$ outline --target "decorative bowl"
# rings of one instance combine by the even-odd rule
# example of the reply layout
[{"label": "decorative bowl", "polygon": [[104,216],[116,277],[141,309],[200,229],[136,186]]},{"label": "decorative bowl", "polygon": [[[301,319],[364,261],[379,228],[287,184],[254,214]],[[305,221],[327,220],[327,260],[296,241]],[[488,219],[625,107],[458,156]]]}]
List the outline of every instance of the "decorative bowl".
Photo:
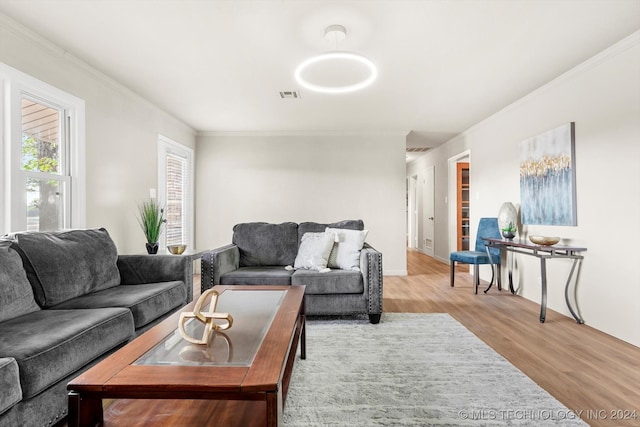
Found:
[{"label": "decorative bowl", "polygon": [[167,248],[171,254],[178,255],[182,254],[186,249],[187,246],[183,244],[179,244],[175,245],[171,245],[167,246]]},{"label": "decorative bowl", "polygon": [[532,235],[530,236],[529,237],[530,241],[536,244],[541,245],[549,246],[557,244],[560,240],[560,237],[550,237],[544,236]]},{"label": "decorative bowl", "polygon": [[508,231],[502,230],[501,233],[504,238],[510,240],[514,238],[515,236],[515,232],[511,231]]}]

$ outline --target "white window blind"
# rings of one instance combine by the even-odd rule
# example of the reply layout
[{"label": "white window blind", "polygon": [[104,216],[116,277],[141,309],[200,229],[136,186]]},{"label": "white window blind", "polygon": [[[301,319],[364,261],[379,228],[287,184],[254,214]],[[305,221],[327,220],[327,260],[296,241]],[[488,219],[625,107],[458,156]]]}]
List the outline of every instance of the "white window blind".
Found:
[{"label": "white window blind", "polygon": [[187,162],[185,158],[172,154],[168,154],[166,158],[166,174],[167,178],[166,187],[166,245],[187,243],[188,239],[188,225],[185,215],[188,210],[186,205],[188,186],[187,178],[188,170]]},{"label": "white window blind", "polygon": [[181,244],[186,244],[188,248],[193,249],[193,173],[192,150],[165,137],[159,136],[159,190],[158,194],[160,205],[164,206],[166,222],[164,237],[164,245]]}]

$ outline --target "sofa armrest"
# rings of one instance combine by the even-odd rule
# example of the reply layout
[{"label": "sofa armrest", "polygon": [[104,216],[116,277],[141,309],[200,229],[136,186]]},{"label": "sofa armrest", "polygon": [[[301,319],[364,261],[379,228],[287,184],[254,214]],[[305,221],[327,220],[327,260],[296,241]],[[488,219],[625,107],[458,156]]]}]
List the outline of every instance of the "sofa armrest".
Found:
[{"label": "sofa armrest", "polygon": [[369,244],[365,243],[360,255],[360,268],[363,275],[364,287],[364,291],[367,296],[368,302],[368,315],[378,315],[382,314],[383,288],[382,259],[382,253],[373,248]]},{"label": "sofa armrest", "polygon": [[233,244],[228,245],[205,252],[201,257],[201,288],[202,292],[216,285],[220,285],[220,279],[221,275],[239,268],[240,253],[238,247]]},{"label": "sofa armrest", "polygon": [[118,255],[117,264],[120,274],[121,284],[126,285],[130,285],[174,281],[181,281],[185,284],[187,297],[185,303],[187,303],[193,300],[193,258],[188,256],[164,255]]}]

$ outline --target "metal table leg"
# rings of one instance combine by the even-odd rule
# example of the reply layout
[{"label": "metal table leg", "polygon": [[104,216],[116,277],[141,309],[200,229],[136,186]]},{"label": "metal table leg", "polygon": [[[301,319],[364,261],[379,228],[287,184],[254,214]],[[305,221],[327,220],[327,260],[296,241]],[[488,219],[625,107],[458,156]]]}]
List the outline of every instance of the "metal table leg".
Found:
[{"label": "metal table leg", "polygon": [[[566,283],[565,290],[565,299],[567,306],[574,318],[578,324],[584,324],[584,320],[579,316],[572,306],[569,297],[569,288],[571,281],[576,265],[579,265],[578,272],[579,272],[581,265],[581,259],[574,259],[574,261]],[[577,280],[579,273],[576,277],[576,287],[577,285]]]},{"label": "metal table leg", "polygon": [[[492,276],[491,281],[489,285],[483,292],[486,294],[491,288],[493,284],[494,280],[496,276],[496,272],[494,268],[498,269],[497,268],[492,261],[492,257],[488,245],[485,245],[485,249],[489,259],[492,271]],[[499,289],[501,289],[500,279],[498,276]],[[477,292],[477,286],[476,288],[476,294]]]},{"label": "metal table leg", "polygon": [[540,320],[541,324],[545,322],[546,314],[547,292],[547,288],[546,265],[546,259],[541,257],[541,277],[542,297],[541,301]]},{"label": "metal table leg", "polygon": [[508,279],[509,289],[512,294],[515,294],[515,292],[513,284],[513,278],[514,260],[515,256],[511,251],[507,251],[507,257],[508,275]]},{"label": "metal table leg", "polygon": [[[488,245],[485,245],[485,249],[491,265],[492,271],[492,278],[490,283],[486,290],[483,292],[486,293],[491,289],[495,278],[497,282],[498,290],[502,291],[501,272],[500,264],[495,264],[491,261],[493,260]],[[513,286],[510,279],[510,289],[513,295]],[[506,251],[506,256],[508,260],[509,251]],[[500,250],[502,254],[502,249],[500,249]],[[511,272],[510,275],[511,278]]]}]

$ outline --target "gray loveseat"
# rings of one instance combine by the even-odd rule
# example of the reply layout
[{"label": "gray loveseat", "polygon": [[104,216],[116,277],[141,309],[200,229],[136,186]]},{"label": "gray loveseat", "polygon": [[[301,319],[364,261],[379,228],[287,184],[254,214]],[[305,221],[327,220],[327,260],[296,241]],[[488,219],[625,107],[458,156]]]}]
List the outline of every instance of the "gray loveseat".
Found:
[{"label": "gray loveseat", "polygon": [[0,238],[0,426],[43,426],[55,424],[68,414],[66,384],[80,373],[188,302],[192,300],[192,262],[189,257],[136,255],[119,256],[114,243],[105,229],[20,233]]},{"label": "gray loveseat", "polygon": [[349,220],[330,224],[322,224],[313,222],[272,224],[260,222],[238,224],[234,226],[232,244],[206,252],[201,257],[203,291],[217,285],[305,285],[305,305],[307,315],[339,315],[368,314],[371,323],[379,323],[382,311],[383,278],[382,273],[382,254],[366,243],[360,252],[358,265],[352,269],[326,269],[322,271],[310,269],[292,269],[296,262],[296,257],[305,233],[322,233],[328,228],[354,230],[364,230],[363,220]]}]

